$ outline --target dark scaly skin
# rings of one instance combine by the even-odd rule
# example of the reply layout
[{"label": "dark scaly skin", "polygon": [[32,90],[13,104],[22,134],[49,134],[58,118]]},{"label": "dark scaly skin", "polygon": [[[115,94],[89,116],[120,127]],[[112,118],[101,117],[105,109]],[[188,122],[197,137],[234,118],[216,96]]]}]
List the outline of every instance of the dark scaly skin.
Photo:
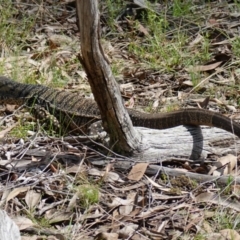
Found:
[{"label": "dark scaly skin", "polygon": [[[77,93],[73,93],[62,90],[62,91],[46,87],[41,85],[21,84],[0,75],[0,101],[8,102],[12,101],[18,104],[24,103],[31,107],[36,104],[42,107],[57,118],[62,127],[69,129],[75,130],[80,128],[85,129],[91,124],[101,119],[100,113],[96,103],[94,100],[80,97]],[[217,113],[202,109],[197,109],[194,108],[190,109],[184,109],[175,111],[168,113],[159,113],[149,114],[136,111],[132,109],[127,109],[134,126],[138,126],[155,129],[165,129],[175,127],[181,125],[205,125],[220,128],[232,133],[233,133],[240,138],[240,125],[233,121],[229,118]]]}]

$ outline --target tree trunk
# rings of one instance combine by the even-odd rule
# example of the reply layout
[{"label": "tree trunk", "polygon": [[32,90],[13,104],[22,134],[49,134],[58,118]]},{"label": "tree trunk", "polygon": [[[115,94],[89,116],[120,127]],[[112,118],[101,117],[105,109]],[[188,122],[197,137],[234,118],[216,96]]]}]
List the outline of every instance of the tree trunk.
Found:
[{"label": "tree trunk", "polygon": [[116,82],[100,44],[99,23],[98,1],[94,0],[76,0],[78,16],[78,26],[80,27],[81,47],[82,56],[79,58],[86,72],[94,96],[100,110],[104,128],[108,133],[110,137],[110,141],[115,151],[124,154],[132,153],[140,147],[140,136],[133,126],[129,116],[123,104],[118,84]]},{"label": "tree trunk", "polygon": [[[82,56],[80,60],[86,72],[96,101],[99,107],[101,114],[105,130],[110,134],[111,141],[114,146],[114,150],[123,154],[130,153],[134,153],[124,164],[120,163],[122,169],[127,169],[132,162],[141,161],[152,163],[156,162],[170,161],[174,159],[180,158],[196,160],[202,160],[206,159],[208,155],[221,155],[227,153],[231,153],[236,154],[238,148],[240,144],[240,140],[233,135],[223,130],[214,128],[204,127],[198,127],[184,126],[163,130],[159,130],[139,128],[133,128],[131,121],[126,110],[123,105],[119,88],[113,76],[100,44],[99,33],[99,16],[97,2],[96,0],[76,0],[81,37],[81,42]],[[105,164],[104,161],[93,160],[94,164]],[[222,140],[220,144],[218,140]],[[221,148],[217,147],[221,144]]]}]

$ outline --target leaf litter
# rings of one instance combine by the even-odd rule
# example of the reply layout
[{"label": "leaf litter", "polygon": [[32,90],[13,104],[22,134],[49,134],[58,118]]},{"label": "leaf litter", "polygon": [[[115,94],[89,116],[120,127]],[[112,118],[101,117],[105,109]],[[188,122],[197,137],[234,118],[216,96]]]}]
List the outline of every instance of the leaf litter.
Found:
[{"label": "leaf litter", "polygon": [[[110,157],[95,150],[96,146],[86,139],[74,138],[61,138],[48,136],[38,126],[28,137],[20,139],[8,136],[8,132],[17,124],[19,119],[24,118],[22,110],[16,111],[16,105],[8,105],[0,111],[2,123],[0,132],[2,144],[0,148],[1,156],[1,205],[11,216],[21,230],[22,235],[32,234],[31,239],[190,239],[194,236],[201,235],[208,239],[226,239],[232,236],[239,240],[239,188],[237,184],[221,188],[213,181],[198,183],[186,177],[171,177],[164,172],[151,176],[146,176],[146,168],[150,163],[132,164],[128,171],[121,171],[115,168],[114,161],[122,160],[118,156]],[[103,44],[104,51],[109,61],[117,69],[116,78],[120,80],[120,87],[124,98],[132,108],[147,108],[150,112],[181,108],[183,106],[195,106],[204,99],[208,98],[212,90],[219,93],[210,99],[205,106],[223,113],[233,112],[233,118],[238,116],[238,90],[233,85],[238,84],[239,66],[236,46],[238,41],[239,11],[235,11],[236,4],[216,1],[209,1],[209,13],[199,1],[194,1],[191,11],[203,12],[197,23],[173,16],[167,11],[174,5],[152,2],[146,6],[140,1],[134,1],[132,5],[122,0],[122,9],[123,15],[119,14],[114,23],[118,32],[114,33],[107,23],[108,17],[107,3],[103,1],[101,8],[101,16],[102,34],[108,36]],[[83,91],[85,97],[91,93],[84,73],[77,62],[76,52],[79,52],[79,35],[76,24],[74,1],[61,1],[55,11],[53,1],[46,1],[39,5],[30,1],[18,1],[13,5],[16,12],[8,21],[15,21],[21,18],[20,12],[25,12],[31,16],[36,15],[33,27],[24,43],[18,38],[14,44],[23,46],[22,52],[16,56],[5,43],[1,46],[7,54],[0,57],[0,65],[4,67],[2,74],[14,77],[14,72],[17,65],[17,80],[51,85],[73,91]],[[139,42],[147,48],[152,33],[151,28],[139,19],[139,14],[133,15],[128,19],[125,15],[127,8],[133,9],[140,6],[142,11],[149,10],[158,14],[165,12],[169,24],[168,43],[165,38],[160,44],[169,44],[179,29],[187,33],[188,41],[184,47],[190,49],[193,55],[198,55],[204,50],[200,47],[208,35],[210,56],[204,61],[199,60],[186,67],[180,63],[174,63],[173,57],[159,63],[159,67],[148,65],[147,61],[152,59],[151,53],[141,57],[134,51],[129,51],[129,36],[133,38],[132,42]],[[187,161],[183,164],[176,161],[162,163],[175,169],[179,168],[189,172],[223,175],[229,176],[229,184],[232,176],[237,176],[239,169],[235,155],[220,157],[210,154],[211,161],[198,165]],[[228,229],[227,225],[217,226],[216,215],[221,218],[221,206],[232,221],[233,229]],[[97,167],[92,165],[91,159],[104,159],[113,161],[110,165]],[[78,186],[87,186],[87,192],[84,196],[79,193]],[[194,83],[192,73],[197,74],[198,81]],[[186,53],[182,51],[178,57],[183,57]],[[93,201],[95,191],[98,197]],[[222,86],[231,87],[225,90]]]}]

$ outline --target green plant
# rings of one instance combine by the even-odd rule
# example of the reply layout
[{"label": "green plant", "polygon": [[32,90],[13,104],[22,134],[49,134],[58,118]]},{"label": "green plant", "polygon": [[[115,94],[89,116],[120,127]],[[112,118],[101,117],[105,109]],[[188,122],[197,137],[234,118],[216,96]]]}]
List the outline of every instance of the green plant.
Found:
[{"label": "green plant", "polygon": [[115,22],[114,22],[116,18],[119,13],[119,12],[124,5],[123,1],[121,0],[106,0],[107,9],[108,13],[108,17],[107,21],[109,26],[114,30],[116,27]]},{"label": "green plant", "polygon": [[167,105],[166,110],[166,112],[171,112],[179,109],[179,105],[176,103],[172,104]]},{"label": "green plant", "polygon": [[240,216],[239,214],[235,215],[237,214],[228,213],[226,209],[225,211],[221,211],[217,212],[216,210],[216,214],[214,216],[213,220],[216,226],[217,230],[226,229],[240,229]]},{"label": "green plant", "polygon": [[200,58],[204,63],[204,61],[208,61],[211,57],[211,54],[209,50],[210,46],[210,42],[208,37],[206,36],[202,42],[201,49],[201,53]]},{"label": "green plant", "polygon": [[238,0],[234,0],[234,3],[239,10],[240,8],[240,4]]},{"label": "green plant", "polygon": [[77,191],[80,199],[81,205],[85,208],[89,208],[90,205],[94,204],[99,202],[99,187],[95,185],[87,184],[83,185],[81,185],[77,187]]},{"label": "green plant", "polygon": [[19,124],[15,127],[9,132],[9,136],[13,137],[18,138],[26,139],[29,135],[29,131],[34,131],[34,123],[29,122],[23,123],[23,121],[19,120]]},{"label": "green plant", "polygon": [[32,217],[33,222],[35,222],[37,226],[41,226],[43,228],[50,228],[51,226],[50,221],[47,219],[43,217],[39,218],[36,218],[36,216],[34,217]]},{"label": "green plant", "polygon": [[202,235],[204,234],[199,233],[195,235],[193,239],[196,240],[205,240],[206,238],[206,236]]},{"label": "green plant", "polygon": [[182,16],[183,16],[190,13],[191,7],[192,5],[192,1],[186,0],[188,1],[182,0],[174,0],[173,3],[173,16],[177,17]]},{"label": "green plant", "polygon": [[194,88],[195,87],[199,84],[201,77],[200,79],[200,74],[196,72],[192,71],[194,72],[190,72],[190,78]]},{"label": "green plant", "polygon": [[[19,63],[19,59],[14,59],[13,57],[18,56],[25,51],[26,41],[35,23],[36,17],[35,15],[28,15],[28,13],[20,12],[15,6],[11,0],[1,0],[0,13],[0,49],[4,53],[6,57],[12,56],[11,61],[6,63],[11,65],[11,74],[14,79],[18,75],[19,69],[25,64],[23,58]],[[0,72],[3,72],[5,68],[6,62],[1,60],[0,65]]]},{"label": "green plant", "polygon": [[232,192],[232,186],[231,188],[233,181],[234,183],[234,179],[233,176],[229,175],[228,177],[226,186],[224,186],[223,193],[223,194],[230,195]]},{"label": "green plant", "polygon": [[[2,2],[1,0],[0,15],[0,33],[1,31],[0,39],[1,45],[11,51],[16,51],[16,47],[20,50],[22,45],[25,44],[25,40],[29,33],[35,22],[35,16],[27,15],[28,14],[22,15],[14,8],[14,5],[11,0],[3,0]],[[14,18],[15,20],[17,15],[20,15],[21,21],[12,21]]]},{"label": "green plant", "polygon": [[238,57],[240,57],[240,37],[236,37],[232,42],[232,48],[233,54],[234,54]]},{"label": "green plant", "polygon": [[148,107],[147,105],[144,109],[145,112],[147,112],[151,113],[153,109],[153,103],[154,102],[150,101],[148,103]]}]

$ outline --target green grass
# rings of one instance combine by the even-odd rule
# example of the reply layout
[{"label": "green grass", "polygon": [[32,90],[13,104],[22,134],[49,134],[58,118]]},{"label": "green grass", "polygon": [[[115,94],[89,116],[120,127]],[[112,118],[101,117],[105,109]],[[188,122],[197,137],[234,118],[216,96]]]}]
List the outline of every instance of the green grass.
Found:
[{"label": "green grass", "polygon": [[232,42],[232,48],[234,49],[232,49],[235,56],[236,54],[236,57],[240,57],[240,37],[235,38]]},{"label": "green grass", "polygon": [[35,131],[35,124],[30,122],[26,122],[24,123],[20,121],[22,120],[20,120],[18,125],[12,129],[9,133],[10,138],[11,137],[14,137],[19,139],[23,138],[21,139],[27,139],[29,136],[29,131]]},{"label": "green grass", "polygon": [[[106,0],[106,5],[103,6],[107,6],[108,15],[107,22],[108,24],[114,32],[116,29],[116,27],[115,20],[118,15],[120,10],[124,7],[124,2],[121,0]],[[102,9],[101,6],[101,1],[100,4],[100,9]]]},{"label": "green grass", "polygon": [[25,41],[28,35],[35,23],[34,18],[33,16],[28,16],[26,15],[21,17],[21,21],[16,20],[16,16],[21,14],[14,8],[14,5],[11,0],[3,0],[2,2],[1,0],[0,17],[0,31],[1,33],[0,38],[1,46],[6,48],[9,52],[10,53],[14,52],[17,50],[21,50],[21,48],[25,45]]},{"label": "green grass", "polygon": [[196,72],[193,71],[193,72],[188,73],[190,74],[190,78],[194,88],[195,87],[200,83],[201,76],[200,73]]},{"label": "green grass", "polygon": [[23,67],[19,65],[19,60],[16,58],[15,62],[13,59],[9,60],[8,58],[17,57],[23,54],[26,50],[25,48],[27,39],[32,29],[35,24],[35,16],[28,15],[24,13],[19,12],[14,6],[13,2],[10,0],[1,0],[0,15],[0,47],[3,51],[6,57],[6,61],[0,61],[0,72],[4,72],[7,64],[8,68],[11,63],[11,76],[15,79],[18,75],[19,69]]},{"label": "green grass", "polygon": [[86,184],[78,186],[76,190],[77,190],[81,205],[84,208],[89,208],[90,206],[99,202],[100,195],[99,194],[99,187],[97,185],[89,184]]},{"label": "green grass", "polygon": [[[193,54],[191,49],[188,46],[190,40],[187,31],[181,28],[173,30],[165,12],[160,15],[158,15],[151,11],[145,11],[140,18],[133,21],[133,25],[131,31],[124,30],[121,34],[122,38],[128,42],[127,49],[131,54],[135,55],[144,68],[156,69],[158,71],[168,73],[174,73],[180,67],[187,67],[203,64],[211,58],[209,50],[210,43],[207,36],[204,37],[204,41],[200,42]],[[3,4],[4,8],[0,9],[0,32],[1,30],[0,42],[9,55],[14,56],[18,56],[22,55],[29,45],[28,42],[32,37],[32,29],[39,16],[28,16],[26,12],[18,16],[19,21],[9,24],[10,19],[14,19],[16,14],[16,10],[10,0],[3,0]],[[70,79],[65,77],[65,72],[71,76],[72,66],[78,65],[78,59],[74,55],[70,61],[60,62],[55,54],[55,50],[49,49],[47,44],[45,50],[38,53],[37,62],[45,62],[44,55],[51,55],[51,59],[47,68],[46,74],[38,73],[36,68],[29,72],[27,63],[26,69],[23,70],[18,58],[11,60],[12,69],[11,72],[11,78],[19,80],[19,74],[22,78],[24,70],[24,82],[36,84],[37,83],[46,84],[46,79],[50,79],[47,83],[54,87],[64,87]],[[108,15],[107,22],[111,29],[111,33],[101,37],[109,40],[109,36],[120,35],[116,28],[115,18],[120,14],[120,10],[124,9],[125,3],[119,0],[106,0],[105,4],[99,8],[107,6]],[[192,18],[192,14],[191,9],[192,5],[191,1],[175,0],[169,3],[172,13],[174,17],[183,17]],[[124,62],[113,60],[112,67],[114,75],[119,75],[124,67]],[[139,25],[141,24],[149,31],[149,36],[139,37]],[[7,62],[0,62],[0,73],[5,73]],[[72,48],[78,51],[78,47],[73,44]],[[238,52],[238,44],[236,40],[235,48]]]},{"label": "green grass", "polygon": [[[36,41],[43,42],[36,37],[36,33],[34,31],[36,27],[36,22],[41,21],[41,15],[39,10],[39,15],[30,14],[27,12],[22,11],[10,0],[1,0],[0,15],[0,47],[2,50],[4,60],[0,61],[0,75],[7,75],[15,80],[33,84],[39,83],[46,84],[46,79],[48,80],[48,84],[53,87],[64,87],[69,80],[69,78],[65,77],[65,72],[71,76],[72,66],[80,66],[79,62],[75,54],[69,59],[63,62],[64,58],[58,54],[64,44],[70,49],[76,52],[79,52],[79,42],[73,41],[69,43],[62,41],[60,47],[56,49],[52,49],[48,41],[40,48],[36,48]],[[35,61],[39,66],[29,63],[29,60]],[[63,33],[58,33],[60,37],[66,35]],[[42,68],[40,73],[38,68]],[[29,55],[32,55],[30,60]]]},{"label": "green grass", "polygon": [[171,112],[179,109],[179,105],[175,103],[171,104],[168,104],[166,108],[166,112]]},{"label": "green grass", "polygon": [[[138,26],[136,22],[135,33],[134,35],[132,30],[130,37],[128,36],[130,40],[128,47],[128,51],[131,52],[139,58],[141,62],[145,64],[146,68],[150,68],[155,69],[162,72],[169,72],[167,73],[175,72],[180,66],[188,68],[190,66],[201,65],[207,62],[211,58],[210,47],[210,43],[207,35],[203,37],[203,38],[194,49],[190,48],[189,45],[189,37],[187,31],[179,28],[172,31],[172,27],[169,23],[165,15],[160,16],[155,14],[154,12],[148,11],[147,16],[143,16],[142,24],[148,29],[149,35],[144,37],[144,39],[137,37]],[[194,50],[194,55],[192,52]],[[185,26],[186,28],[189,26]]]},{"label": "green grass", "polygon": [[235,6],[239,9],[237,10],[240,10],[240,4],[238,0],[234,0],[234,2]]},{"label": "green grass", "polygon": [[145,112],[151,113],[153,109],[153,102],[151,101],[149,101],[148,104],[144,109]]},{"label": "green grass", "polygon": [[226,210],[219,210],[219,213],[217,210],[213,220],[214,224],[217,229],[215,230],[227,229],[231,229],[240,230],[240,215],[238,214],[236,215],[231,213]]},{"label": "green grass", "polygon": [[192,1],[190,0],[174,0],[173,3],[172,9],[173,15],[174,16],[178,17],[183,16],[187,14],[190,14],[191,12]]}]

